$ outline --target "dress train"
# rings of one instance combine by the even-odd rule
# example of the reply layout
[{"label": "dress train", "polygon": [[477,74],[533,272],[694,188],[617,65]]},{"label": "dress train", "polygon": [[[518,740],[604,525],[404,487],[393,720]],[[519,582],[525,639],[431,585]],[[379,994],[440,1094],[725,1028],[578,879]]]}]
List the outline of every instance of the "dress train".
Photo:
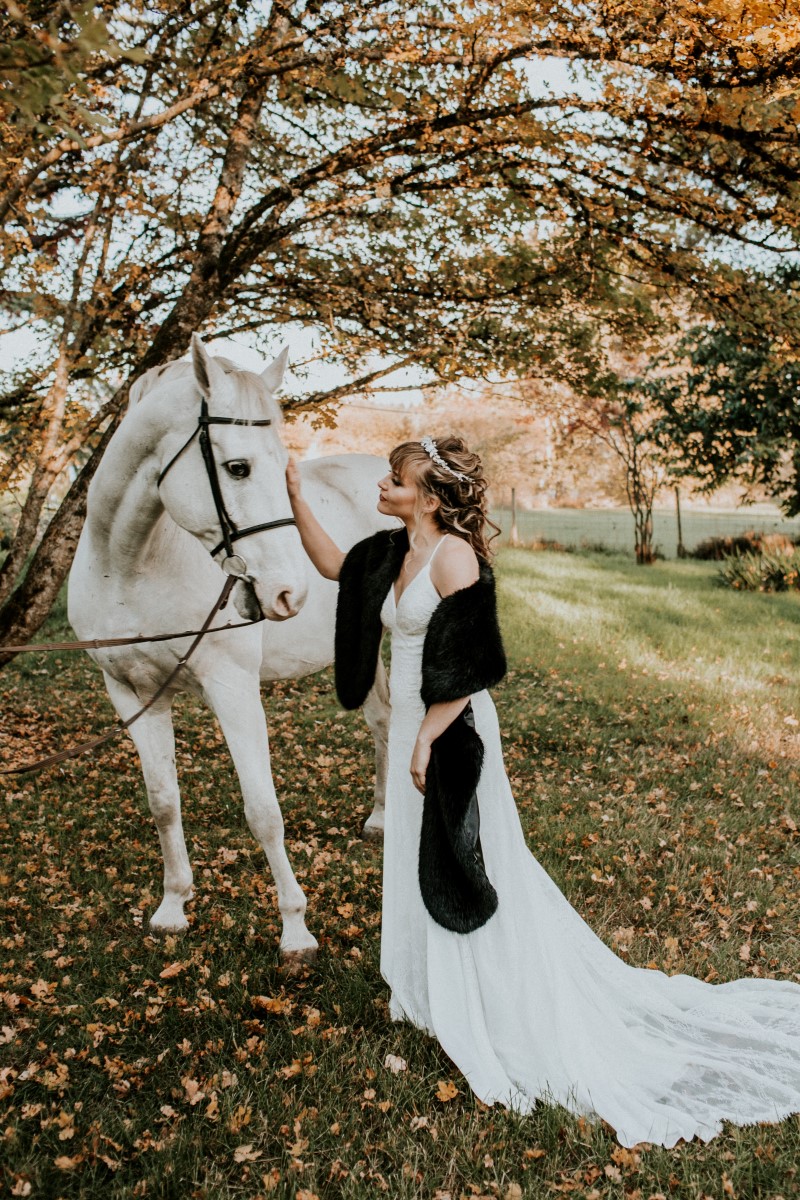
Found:
[{"label": "dress train", "polygon": [[574,1113],[608,1121],[625,1147],[645,1141],[671,1147],[680,1139],[712,1139],[727,1120],[740,1125],[777,1120],[800,1110],[800,985],[789,982],[748,978],[724,984],[707,984],[692,977],[633,967],[619,959],[589,928],[528,850],[504,767],[496,712],[487,691],[471,697],[476,726],[485,746],[485,758],[478,792],[482,847],[487,873],[499,894],[498,912],[471,935],[454,934],[434,923],[423,906],[416,874],[423,799],[410,782],[409,763],[424,711],[419,695],[423,643],[428,621],[440,599],[430,579],[430,562],[408,585],[397,604],[391,588],[380,616],[392,633],[391,718],[385,840],[381,971],[391,989],[391,1016],[410,1021],[435,1036],[481,1100],[528,1113],[540,1098],[556,1101]]}]

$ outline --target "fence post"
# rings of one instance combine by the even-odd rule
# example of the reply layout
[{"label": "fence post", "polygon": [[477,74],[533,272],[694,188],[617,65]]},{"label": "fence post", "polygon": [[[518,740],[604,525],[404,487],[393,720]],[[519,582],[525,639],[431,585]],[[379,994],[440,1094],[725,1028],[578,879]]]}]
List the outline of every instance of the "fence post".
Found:
[{"label": "fence post", "polygon": [[676,506],[677,534],[677,557],[682,559],[688,556],[682,538],[682,528],[680,502],[680,496],[679,485],[674,486]]},{"label": "fence post", "polygon": [[511,489],[511,525],[509,539],[510,546],[519,546],[519,537],[517,523],[516,496],[516,490],[514,486]]}]

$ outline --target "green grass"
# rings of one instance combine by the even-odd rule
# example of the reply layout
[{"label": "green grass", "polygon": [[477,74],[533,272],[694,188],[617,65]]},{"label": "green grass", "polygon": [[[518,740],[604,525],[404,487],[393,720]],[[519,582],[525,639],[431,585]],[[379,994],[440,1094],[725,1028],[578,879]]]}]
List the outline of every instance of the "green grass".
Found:
[{"label": "green grass", "polygon": [[[144,931],[158,900],[161,865],[132,748],[122,740],[95,759],[11,782],[2,819],[1,1100],[4,1194],[50,1197],[366,1197],[586,1197],[790,1197],[798,1194],[799,1121],[726,1132],[708,1146],[621,1151],[610,1134],[545,1105],[525,1120],[480,1105],[436,1044],[413,1029],[391,1024],[379,971],[380,852],[357,840],[370,794],[369,741],[359,716],[339,711],[328,675],[273,687],[266,696],[274,761],[292,861],[309,896],[309,924],[322,943],[319,964],[291,976],[277,964],[278,920],[265,860],[246,829],[227,754],[211,717],[188,698],[177,707],[178,759],[196,888],[187,936],[157,940]],[[800,864],[797,801],[800,719],[800,597],[729,593],[714,586],[715,564],[664,564],[639,569],[623,557],[504,552],[499,563],[502,617],[512,670],[496,694],[508,766],[531,848],[597,932],[630,962],[722,980],[748,973],[800,979],[797,904]],[[9,751],[20,759],[102,729],[112,717],[95,668],[83,656],[32,654],[0,678]],[[437,1085],[450,1079],[460,1090],[452,1101],[437,1099]],[[405,1060],[408,1069],[394,1075],[383,1065],[389,1053]]]}]

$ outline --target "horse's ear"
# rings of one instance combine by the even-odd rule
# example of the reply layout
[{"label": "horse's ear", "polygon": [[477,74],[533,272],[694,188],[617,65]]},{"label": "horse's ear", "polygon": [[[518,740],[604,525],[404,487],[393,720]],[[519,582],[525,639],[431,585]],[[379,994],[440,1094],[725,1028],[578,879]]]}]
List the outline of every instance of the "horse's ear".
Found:
[{"label": "horse's ear", "polygon": [[200,337],[195,332],[192,336],[191,347],[192,361],[195,378],[203,394],[208,398],[213,392],[216,397],[220,397],[226,394],[229,389],[226,373],[213,357],[209,355]]},{"label": "horse's ear", "polygon": [[261,374],[261,378],[269,391],[271,395],[279,388],[282,382],[288,360],[289,348],[287,345],[280,353],[265,369]]}]

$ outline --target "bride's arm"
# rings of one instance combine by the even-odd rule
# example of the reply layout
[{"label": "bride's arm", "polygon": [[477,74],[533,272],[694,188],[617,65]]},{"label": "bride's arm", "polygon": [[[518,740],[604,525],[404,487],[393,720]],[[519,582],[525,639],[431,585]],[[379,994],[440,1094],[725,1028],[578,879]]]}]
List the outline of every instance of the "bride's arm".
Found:
[{"label": "bride's arm", "polygon": [[[475,583],[479,576],[478,560],[469,543],[460,538],[452,537],[440,549],[431,567],[431,580],[442,598]],[[424,794],[425,780],[433,742],[445,731],[467,706],[470,697],[466,696],[452,701],[432,704],[428,710],[421,725],[412,756],[410,769],[414,786]]]},{"label": "bride's arm", "polygon": [[290,457],[286,469],[286,477],[287,491],[303,546],[315,567],[327,579],[338,580],[345,555],[323,528],[302,496],[300,474],[295,460]]}]

